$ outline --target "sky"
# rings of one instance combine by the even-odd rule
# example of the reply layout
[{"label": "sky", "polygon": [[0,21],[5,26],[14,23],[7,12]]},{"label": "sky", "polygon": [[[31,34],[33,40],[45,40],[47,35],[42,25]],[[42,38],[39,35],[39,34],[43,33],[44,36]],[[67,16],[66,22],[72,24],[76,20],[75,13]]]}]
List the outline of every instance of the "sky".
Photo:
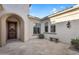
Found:
[{"label": "sky", "polygon": [[70,7],[74,6],[74,4],[32,4],[30,8],[30,15],[35,16],[41,18],[42,18],[49,15],[56,13],[58,11],[60,11]]}]

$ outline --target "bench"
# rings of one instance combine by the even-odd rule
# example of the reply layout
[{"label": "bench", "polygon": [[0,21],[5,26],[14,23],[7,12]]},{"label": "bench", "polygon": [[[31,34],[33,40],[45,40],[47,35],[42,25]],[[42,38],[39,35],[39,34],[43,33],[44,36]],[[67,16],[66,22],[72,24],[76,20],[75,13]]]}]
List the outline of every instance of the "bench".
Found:
[{"label": "bench", "polygon": [[57,38],[50,37],[50,41],[59,42],[59,39]]}]

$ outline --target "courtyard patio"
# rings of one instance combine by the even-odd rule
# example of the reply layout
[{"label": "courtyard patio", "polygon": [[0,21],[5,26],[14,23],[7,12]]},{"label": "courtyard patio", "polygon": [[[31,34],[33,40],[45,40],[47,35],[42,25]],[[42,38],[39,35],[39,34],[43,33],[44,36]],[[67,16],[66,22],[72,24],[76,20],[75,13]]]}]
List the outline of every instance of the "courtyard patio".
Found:
[{"label": "courtyard patio", "polygon": [[69,47],[71,46],[69,44],[61,43],[62,42],[57,43],[49,41],[50,40],[40,39],[31,39],[26,42],[24,42],[16,41],[10,42],[6,45],[2,47],[0,47],[0,55],[75,55],[79,54],[79,52],[71,49]]}]

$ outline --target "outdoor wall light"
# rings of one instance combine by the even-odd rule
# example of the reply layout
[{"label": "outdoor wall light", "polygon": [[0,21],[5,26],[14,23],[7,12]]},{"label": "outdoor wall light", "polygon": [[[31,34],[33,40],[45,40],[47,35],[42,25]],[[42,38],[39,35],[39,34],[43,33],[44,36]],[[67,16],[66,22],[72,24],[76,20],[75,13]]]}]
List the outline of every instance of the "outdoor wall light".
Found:
[{"label": "outdoor wall light", "polygon": [[70,21],[68,21],[67,24],[67,28],[70,28],[71,26]]}]

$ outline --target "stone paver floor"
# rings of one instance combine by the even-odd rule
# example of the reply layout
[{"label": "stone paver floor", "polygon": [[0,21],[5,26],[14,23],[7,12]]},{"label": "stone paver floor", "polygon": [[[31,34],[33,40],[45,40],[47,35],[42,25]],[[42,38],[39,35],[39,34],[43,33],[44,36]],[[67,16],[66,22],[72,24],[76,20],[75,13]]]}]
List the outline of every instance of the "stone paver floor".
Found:
[{"label": "stone paver floor", "polygon": [[79,52],[69,49],[69,45],[68,44],[60,43],[51,42],[51,41],[43,39],[32,39],[30,40],[29,40],[26,42],[14,41],[16,42],[11,42],[6,45],[2,47],[0,47],[0,55],[72,55],[70,54],[74,55],[72,54],[76,55],[74,54],[79,54]]}]

